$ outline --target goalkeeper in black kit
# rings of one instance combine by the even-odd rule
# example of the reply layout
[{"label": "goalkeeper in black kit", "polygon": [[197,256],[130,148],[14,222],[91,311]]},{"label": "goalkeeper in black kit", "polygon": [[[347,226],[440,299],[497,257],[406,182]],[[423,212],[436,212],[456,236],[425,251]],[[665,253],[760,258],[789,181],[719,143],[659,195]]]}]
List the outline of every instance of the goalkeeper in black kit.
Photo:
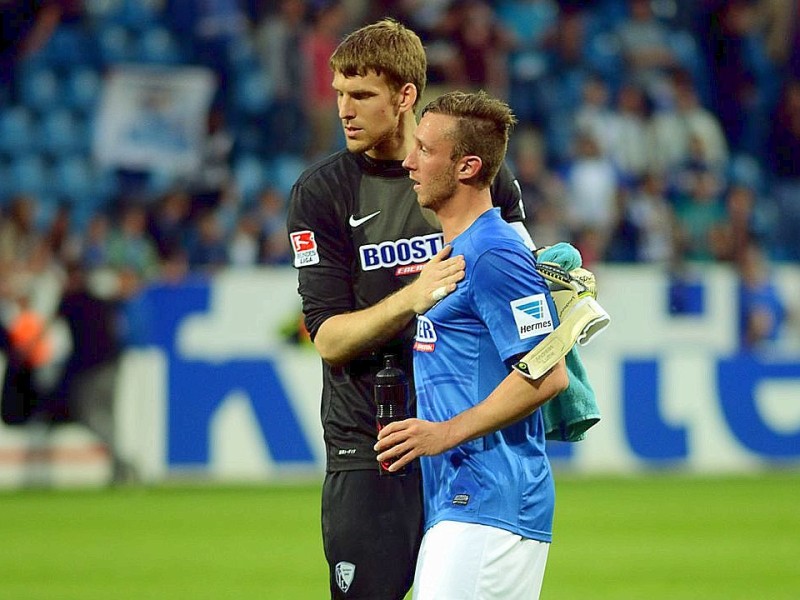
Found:
[{"label": "goalkeeper in black kit", "polygon": [[[434,213],[420,208],[411,181],[401,163],[414,145],[417,105],[425,87],[427,63],[424,49],[418,35],[393,20],[382,20],[347,35],[329,60],[347,148],[319,162],[302,174],[292,189],[288,223],[306,326],[324,364],[321,413],[326,451],[326,472],[322,493],[322,533],[325,555],[329,565],[331,598],[401,600],[411,587],[423,523],[420,476],[415,468],[402,477],[381,475],[373,448],[377,435],[373,385],[375,373],[382,368],[384,355],[395,355],[399,366],[411,377],[411,350],[415,318],[453,290],[464,275],[464,257],[450,256]],[[521,221],[524,217],[519,189],[505,166],[492,185],[493,202],[533,248]],[[413,381],[409,411],[414,415]]]}]

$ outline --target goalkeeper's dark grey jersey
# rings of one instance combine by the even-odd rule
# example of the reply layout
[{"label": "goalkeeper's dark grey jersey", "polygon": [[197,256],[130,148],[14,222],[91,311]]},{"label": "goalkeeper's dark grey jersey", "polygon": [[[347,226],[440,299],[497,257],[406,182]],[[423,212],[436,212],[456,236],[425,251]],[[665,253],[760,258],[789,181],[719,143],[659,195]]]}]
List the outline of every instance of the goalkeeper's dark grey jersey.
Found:
[{"label": "goalkeeper's dark grey jersey", "polygon": [[[410,282],[419,271],[443,246],[443,237],[434,213],[419,207],[408,173],[398,161],[375,161],[364,155],[343,150],[307,169],[292,188],[287,225],[293,249],[305,322],[313,340],[322,323],[331,316],[367,308]],[[415,411],[411,360],[414,326],[413,319],[404,331],[383,347],[352,361],[345,367],[332,367],[323,361],[323,385],[321,411],[329,471],[377,468],[373,446],[376,440],[375,410],[372,393],[373,375],[381,368],[382,356],[388,353],[395,354],[411,380],[411,412]],[[505,165],[492,186],[493,201],[508,222],[521,221],[524,217],[519,188]]]}]

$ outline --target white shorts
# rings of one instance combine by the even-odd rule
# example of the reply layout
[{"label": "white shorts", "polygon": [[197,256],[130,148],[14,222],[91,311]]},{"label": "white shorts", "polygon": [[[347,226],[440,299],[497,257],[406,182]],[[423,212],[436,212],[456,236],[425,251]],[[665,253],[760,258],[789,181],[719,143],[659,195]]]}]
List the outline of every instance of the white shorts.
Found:
[{"label": "white shorts", "polygon": [[549,547],[549,543],[528,539],[501,529],[483,525],[450,521],[441,521],[425,532],[418,557],[413,590],[413,600],[538,600],[541,589]]}]

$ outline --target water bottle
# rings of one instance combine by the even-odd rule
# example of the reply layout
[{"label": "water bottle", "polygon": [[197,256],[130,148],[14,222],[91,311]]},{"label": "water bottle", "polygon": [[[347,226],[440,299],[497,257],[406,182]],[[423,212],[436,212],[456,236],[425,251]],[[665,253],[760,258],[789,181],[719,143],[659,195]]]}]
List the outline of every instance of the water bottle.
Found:
[{"label": "water bottle", "polygon": [[[374,390],[374,399],[377,410],[377,425],[378,431],[391,422],[405,419],[408,415],[407,410],[409,398],[409,384],[405,372],[397,366],[395,356],[387,354],[384,358],[384,367],[375,375]],[[392,461],[384,461],[379,463],[379,470],[382,475],[403,475],[409,470],[407,466],[393,473],[387,470]]]}]

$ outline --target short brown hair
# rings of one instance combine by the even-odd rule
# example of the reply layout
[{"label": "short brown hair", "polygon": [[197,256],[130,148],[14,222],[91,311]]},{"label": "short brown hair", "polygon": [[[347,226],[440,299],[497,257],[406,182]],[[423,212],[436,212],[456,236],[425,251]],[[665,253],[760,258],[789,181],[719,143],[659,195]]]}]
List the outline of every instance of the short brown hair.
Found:
[{"label": "short brown hair", "polygon": [[369,71],[373,71],[378,75],[384,74],[395,92],[408,82],[414,84],[417,89],[417,102],[422,95],[426,86],[427,60],[424,48],[418,35],[397,21],[387,18],[365,26],[347,35],[334,52],[329,61],[330,69],[347,77],[366,76]]},{"label": "short brown hair", "polygon": [[473,155],[479,156],[483,162],[483,167],[474,180],[479,187],[488,187],[492,183],[500,168],[505,157],[511,128],[517,121],[511,109],[505,102],[491,97],[483,91],[472,93],[454,91],[445,94],[427,104],[422,112],[422,117],[427,113],[441,114],[457,118],[457,123],[450,133],[454,143],[452,159],[456,160],[464,156]]}]

